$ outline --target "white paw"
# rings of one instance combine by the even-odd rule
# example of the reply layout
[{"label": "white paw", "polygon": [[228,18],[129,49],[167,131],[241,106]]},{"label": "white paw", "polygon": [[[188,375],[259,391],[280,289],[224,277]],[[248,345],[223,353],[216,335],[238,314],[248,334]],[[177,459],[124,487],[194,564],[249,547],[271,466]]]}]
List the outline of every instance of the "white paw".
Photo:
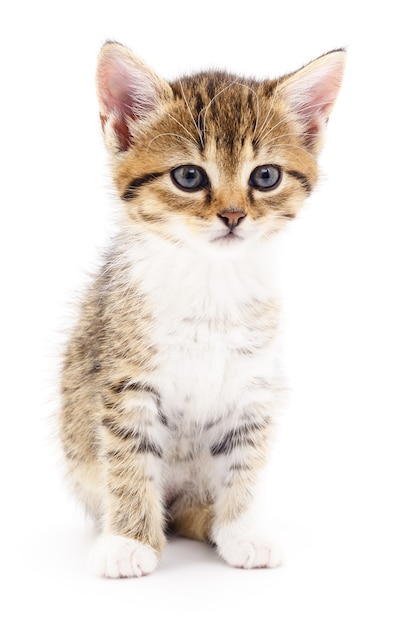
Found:
[{"label": "white paw", "polygon": [[91,571],[98,576],[110,578],[135,577],[140,577],[150,573],[157,567],[158,559],[156,552],[149,546],[133,539],[112,534],[108,534],[99,536],[91,552],[89,563]]},{"label": "white paw", "polygon": [[242,535],[242,533],[235,532],[235,528],[224,527],[216,533],[215,542],[217,546],[217,550],[221,557],[230,565],[234,567],[247,569],[258,568],[271,568],[276,567],[281,564],[282,557],[280,548],[268,538],[262,535],[253,534]]}]

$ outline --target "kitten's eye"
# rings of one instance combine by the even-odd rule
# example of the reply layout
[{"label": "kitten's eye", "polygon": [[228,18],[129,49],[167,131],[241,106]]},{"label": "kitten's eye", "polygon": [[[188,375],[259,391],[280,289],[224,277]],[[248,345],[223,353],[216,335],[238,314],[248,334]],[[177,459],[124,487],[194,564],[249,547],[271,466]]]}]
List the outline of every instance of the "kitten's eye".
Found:
[{"label": "kitten's eye", "polygon": [[172,179],[175,185],[185,191],[191,191],[193,192],[202,189],[208,185],[208,180],[206,174],[202,168],[192,165],[186,165],[173,169],[171,172]]},{"label": "kitten's eye", "polygon": [[251,186],[259,190],[263,191],[267,191],[273,189],[277,187],[281,181],[282,176],[281,171],[279,167],[274,165],[264,165],[258,167],[254,169],[250,176],[249,182]]}]

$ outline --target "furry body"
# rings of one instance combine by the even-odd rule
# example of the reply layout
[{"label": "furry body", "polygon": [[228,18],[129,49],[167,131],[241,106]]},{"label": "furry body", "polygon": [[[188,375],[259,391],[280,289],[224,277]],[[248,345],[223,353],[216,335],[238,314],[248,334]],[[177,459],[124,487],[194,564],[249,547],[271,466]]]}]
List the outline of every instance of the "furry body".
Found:
[{"label": "furry body", "polygon": [[[124,208],[120,231],[101,271],[84,300],[79,321],[67,349],[62,384],[61,434],[71,480],[80,496],[99,521],[102,532],[91,558],[93,570],[105,576],[140,576],[153,570],[164,544],[167,526],[186,536],[213,542],[226,562],[241,567],[268,567],[279,563],[279,554],[271,540],[258,534],[251,518],[252,499],[258,471],[265,461],[273,426],[285,387],[279,372],[277,337],[279,318],[279,300],[274,269],[274,238],[288,220],[292,219],[318,179],[316,157],[321,143],[322,129],[339,87],[343,52],[335,52],[331,63],[315,61],[314,80],[304,71],[296,88],[291,75],[282,81],[250,81],[218,72],[199,74],[168,85],[119,44],[106,44],[101,54],[98,73],[101,119],[115,183]],[[322,74],[326,85],[316,97]],[[298,92],[309,93],[307,105]]]}]

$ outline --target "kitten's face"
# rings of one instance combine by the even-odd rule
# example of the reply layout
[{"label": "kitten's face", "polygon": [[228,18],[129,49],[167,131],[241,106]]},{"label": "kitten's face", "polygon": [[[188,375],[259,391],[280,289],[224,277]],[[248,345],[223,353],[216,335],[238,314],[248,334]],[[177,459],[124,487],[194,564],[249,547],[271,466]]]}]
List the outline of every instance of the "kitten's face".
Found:
[{"label": "kitten's face", "polygon": [[[235,251],[270,237],[295,216],[303,201],[315,185],[318,175],[316,160],[321,137],[320,121],[309,112],[302,118],[285,93],[293,89],[293,79],[286,80],[290,88],[283,89],[278,81],[251,81],[220,73],[204,73],[178,81],[171,85],[158,78],[116,44],[109,44],[118,66],[100,69],[99,82],[102,105],[102,119],[108,146],[112,154],[114,180],[131,222],[168,240],[212,251]],[[122,86],[124,74],[136,72],[144,99],[135,97],[135,75],[127,91]],[[106,85],[113,75],[115,79],[113,87]],[[129,70],[132,61],[140,64]],[[122,79],[121,88],[117,88],[117,81]],[[308,111],[303,102],[298,107]],[[113,112],[109,118],[109,107]]]}]

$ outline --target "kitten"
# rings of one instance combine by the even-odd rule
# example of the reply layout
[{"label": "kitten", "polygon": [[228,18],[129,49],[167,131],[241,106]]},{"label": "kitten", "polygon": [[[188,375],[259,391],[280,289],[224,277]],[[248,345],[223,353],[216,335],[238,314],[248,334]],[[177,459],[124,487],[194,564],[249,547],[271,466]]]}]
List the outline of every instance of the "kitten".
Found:
[{"label": "kitten", "polygon": [[259,532],[253,513],[253,500],[258,471],[264,465],[274,422],[285,387],[279,373],[276,342],[279,317],[279,306],[273,262],[276,234],[293,218],[315,185],[319,174],[316,162],[328,118],[341,84],[345,53],[337,49],[282,79],[259,81],[219,72],[200,73],[168,84],[123,46],[109,41],[102,49],[96,75],[102,127],[111,162],[113,180],[123,209],[118,233],[101,269],[83,302],[80,317],[67,349],[63,372],[60,429],[70,479],[84,503],[99,522],[101,533],[91,554],[91,566],[96,574],[109,577],[141,576],[155,570],[169,528],[180,535],[213,543],[225,562],[241,568],[272,567],[279,563],[279,550],[270,539]]}]

